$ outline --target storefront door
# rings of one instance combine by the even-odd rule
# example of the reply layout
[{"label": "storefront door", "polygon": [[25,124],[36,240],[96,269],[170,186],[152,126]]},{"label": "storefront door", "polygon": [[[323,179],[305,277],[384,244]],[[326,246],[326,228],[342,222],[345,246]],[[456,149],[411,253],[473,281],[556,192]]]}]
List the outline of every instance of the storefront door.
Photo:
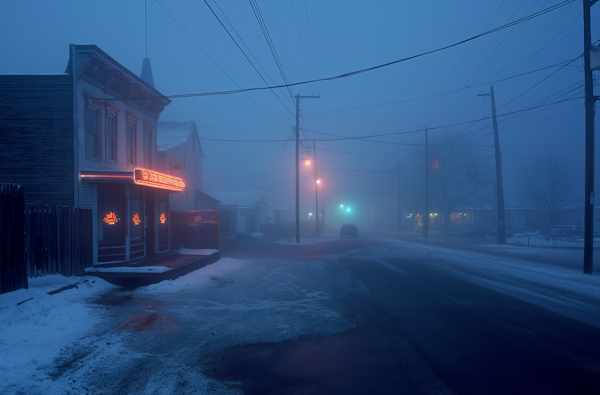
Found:
[{"label": "storefront door", "polygon": [[155,248],[156,220],[155,215],[156,208],[155,197],[155,193],[150,191],[146,191],[145,196],[145,208],[146,244],[146,256],[149,257],[155,255]]}]

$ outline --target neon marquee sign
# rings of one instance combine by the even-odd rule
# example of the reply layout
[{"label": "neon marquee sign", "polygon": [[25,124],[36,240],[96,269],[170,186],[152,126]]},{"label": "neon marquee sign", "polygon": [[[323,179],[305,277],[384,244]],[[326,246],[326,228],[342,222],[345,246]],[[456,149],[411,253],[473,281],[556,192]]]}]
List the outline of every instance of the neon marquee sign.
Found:
[{"label": "neon marquee sign", "polygon": [[183,191],[185,188],[185,182],[180,178],[151,170],[142,168],[134,168],[134,182],[135,184],[148,186],[175,191]]}]

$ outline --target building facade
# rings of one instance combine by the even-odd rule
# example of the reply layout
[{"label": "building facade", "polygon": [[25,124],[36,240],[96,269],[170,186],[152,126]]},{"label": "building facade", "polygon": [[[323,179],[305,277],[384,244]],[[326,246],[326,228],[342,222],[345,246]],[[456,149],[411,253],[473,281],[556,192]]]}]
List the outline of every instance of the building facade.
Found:
[{"label": "building facade", "polygon": [[202,206],[203,160],[204,154],[198,133],[195,121],[187,122],[158,122],[157,129],[158,163],[158,170],[186,179],[186,190],[171,195],[171,210],[182,211],[208,209]]},{"label": "building facade", "polygon": [[122,262],[146,257],[169,250],[169,194],[186,190],[183,179],[157,171],[157,142],[156,127],[159,116],[170,100],[94,45],[70,45],[69,61],[65,73],[52,75],[0,75],[0,181],[18,183],[24,186],[26,203],[62,205],[91,209],[93,213],[94,263]]},{"label": "building facade", "polygon": [[238,192],[214,192],[212,195],[221,201],[223,206],[235,207],[236,213],[236,233],[249,234],[260,231],[261,224],[273,221],[273,206],[267,200],[264,193],[251,189]]}]

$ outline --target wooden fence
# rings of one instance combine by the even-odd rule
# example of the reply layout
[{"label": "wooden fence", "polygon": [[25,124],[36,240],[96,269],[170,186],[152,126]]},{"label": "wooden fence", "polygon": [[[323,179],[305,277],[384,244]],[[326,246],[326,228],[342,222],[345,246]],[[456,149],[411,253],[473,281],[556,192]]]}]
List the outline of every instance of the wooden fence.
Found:
[{"label": "wooden fence", "polygon": [[25,257],[25,240],[24,233],[25,223],[24,210],[25,206],[24,201],[24,190],[22,186],[15,184],[2,183],[0,186],[0,294],[17,290],[23,288],[28,288],[28,282],[27,269]]},{"label": "wooden fence", "polygon": [[27,205],[25,211],[25,242],[26,258],[29,277],[36,277],[41,275],[58,274],[69,276],[85,274],[85,268],[93,266],[93,257],[92,214],[91,210],[62,206],[36,205]]},{"label": "wooden fence", "polygon": [[175,250],[183,248],[194,249],[220,249],[220,240],[219,227],[220,223],[219,216],[219,210],[199,210],[197,211],[177,211],[171,212],[172,235],[173,239],[172,245]]}]

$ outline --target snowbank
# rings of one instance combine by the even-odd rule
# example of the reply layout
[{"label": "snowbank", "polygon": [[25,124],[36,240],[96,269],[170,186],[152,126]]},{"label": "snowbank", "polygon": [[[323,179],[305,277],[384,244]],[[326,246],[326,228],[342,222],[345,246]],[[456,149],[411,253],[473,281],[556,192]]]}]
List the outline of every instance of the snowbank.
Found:
[{"label": "snowbank", "polygon": [[86,271],[88,273],[95,272],[126,273],[144,273],[149,272],[158,273],[162,273],[171,270],[167,267],[159,266],[149,266],[147,267],[121,267],[99,268],[87,268]]},{"label": "snowbank", "polygon": [[207,284],[218,275],[223,275],[235,272],[247,266],[248,262],[242,260],[238,260],[230,258],[221,258],[217,263],[211,264],[180,277],[173,280],[167,280],[138,289],[138,292],[144,293],[176,292],[182,289],[197,287]]},{"label": "snowbank", "polygon": [[[0,369],[0,388],[2,393],[11,393],[7,390],[13,385],[21,385],[30,379],[49,380],[47,376],[37,370],[52,363],[61,350],[85,335],[92,327],[101,321],[101,317],[85,305],[85,300],[105,291],[116,287],[98,278],[90,276],[78,277],[66,277],[58,275],[29,279],[29,289],[24,289],[0,295]],[[76,283],[77,286],[53,295],[46,293]]]},{"label": "snowbank", "polygon": [[220,250],[214,249],[181,249],[176,251],[181,255],[200,255],[205,256],[212,255],[218,252]]}]

